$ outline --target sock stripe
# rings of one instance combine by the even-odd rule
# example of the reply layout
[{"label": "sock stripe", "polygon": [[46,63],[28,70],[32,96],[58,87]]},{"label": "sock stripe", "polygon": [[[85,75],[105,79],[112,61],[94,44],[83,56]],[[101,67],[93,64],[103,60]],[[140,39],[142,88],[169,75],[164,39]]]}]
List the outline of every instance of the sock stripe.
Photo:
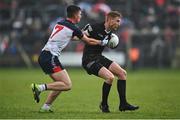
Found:
[{"label": "sock stripe", "polygon": [[48,85],[44,84],[45,86],[45,90],[47,90],[47,86]]}]

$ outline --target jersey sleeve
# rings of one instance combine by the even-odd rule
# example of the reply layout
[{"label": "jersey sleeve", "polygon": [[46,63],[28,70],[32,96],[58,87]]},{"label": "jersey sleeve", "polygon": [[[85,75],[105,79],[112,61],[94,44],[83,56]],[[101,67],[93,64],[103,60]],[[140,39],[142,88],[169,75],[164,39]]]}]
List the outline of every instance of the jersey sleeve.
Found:
[{"label": "jersey sleeve", "polygon": [[93,27],[89,24],[88,24],[82,29],[83,33],[84,33],[88,36],[90,36],[91,35],[93,31]]},{"label": "jersey sleeve", "polygon": [[74,30],[73,35],[73,36],[77,36],[80,40],[83,36],[83,33],[80,29],[76,27]]}]

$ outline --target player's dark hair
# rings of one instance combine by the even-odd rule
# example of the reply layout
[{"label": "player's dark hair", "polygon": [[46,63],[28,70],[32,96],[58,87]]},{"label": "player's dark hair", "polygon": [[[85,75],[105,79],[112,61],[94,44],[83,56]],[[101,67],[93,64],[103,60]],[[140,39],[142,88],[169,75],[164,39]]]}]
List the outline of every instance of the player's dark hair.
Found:
[{"label": "player's dark hair", "polygon": [[67,10],[67,17],[70,18],[74,17],[74,16],[77,12],[81,11],[81,8],[77,6],[73,5],[69,5],[71,6],[68,6],[66,12]]},{"label": "player's dark hair", "polygon": [[112,11],[108,13],[107,16],[108,17],[112,17],[113,18],[118,17],[122,18],[122,16],[120,12],[116,11]]}]

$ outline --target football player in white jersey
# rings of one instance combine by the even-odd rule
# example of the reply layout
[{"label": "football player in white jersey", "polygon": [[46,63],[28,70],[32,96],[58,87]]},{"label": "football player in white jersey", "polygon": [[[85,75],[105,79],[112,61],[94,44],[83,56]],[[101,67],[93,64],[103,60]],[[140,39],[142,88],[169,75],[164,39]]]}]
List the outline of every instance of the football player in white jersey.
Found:
[{"label": "football player in white jersey", "polygon": [[91,38],[88,37],[84,34],[82,32],[75,24],[79,22],[80,22],[81,16],[81,10],[78,6],[72,5],[71,5],[67,7],[67,18],[58,22],[55,26],[50,37],[48,41],[42,50],[40,55],[38,61],[43,71],[47,74],[53,79],[52,83],[41,84],[37,84],[33,83],[31,86],[33,92],[34,98],[37,103],[40,101],[40,93],[47,90],[51,90],[44,104],[40,109],[40,112],[52,112],[51,107],[51,106],[53,102],[59,94],[63,91],[67,91],[71,89],[72,85],[71,79],[70,78],[67,72],[64,68],[60,62],[58,58],[59,57],[61,52],[67,45],[72,38],[78,39],[82,40],[88,44],[93,45],[100,45],[104,46],[106,45],[108,41],[107,36],[106,38],[102,40],[98,40]]}]

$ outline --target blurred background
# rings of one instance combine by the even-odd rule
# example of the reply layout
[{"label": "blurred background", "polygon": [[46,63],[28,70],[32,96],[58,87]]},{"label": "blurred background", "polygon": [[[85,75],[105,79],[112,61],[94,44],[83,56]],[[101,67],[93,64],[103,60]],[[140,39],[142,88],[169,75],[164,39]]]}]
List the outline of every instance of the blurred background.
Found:
[{"label": "blurred background", "polygon": [[[47,41],[52,29],[56,22],[66,16],[65,11],[67,6],[71,4],[75,4],[81,7],[83,11],[83,16],[81,22],[77,25],[81,28],[88,23],[102,22],[104,20],[104,16],[111,10],[117,10],[121,12],[123,16],[123,21],[121,27],[116,33],[119,37],[120,41],[118,47],[114,50],[106,48],[104,54],[118,63],[127,68],[136,69],[148,67],[153,68],[180,68],[180,0],[36,0],[0,0],[0,68],[9,67],[27,67],[29,68],[38,67],[38,63],[37,61],[39,53]],[[79,67],[81,66],[81,60],[84,43],[80,42],[70,42],[63,52],[60,58],[63,65]]]}]

